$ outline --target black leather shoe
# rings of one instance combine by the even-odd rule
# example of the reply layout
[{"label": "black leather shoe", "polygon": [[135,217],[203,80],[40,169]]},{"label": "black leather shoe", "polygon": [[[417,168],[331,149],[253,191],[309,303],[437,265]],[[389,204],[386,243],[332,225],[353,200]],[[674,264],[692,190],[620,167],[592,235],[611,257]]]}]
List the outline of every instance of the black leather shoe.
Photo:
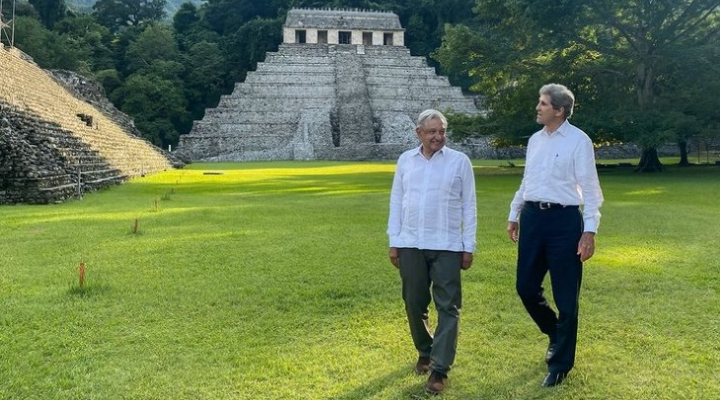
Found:
[{"label": "black leather shoe", "polygon": [[549,372],[544,379],[541,385],[543,387],[552,387],[561,384],[567,377],[568,373],[563,371],[556,372]]},{"label": "black leather shoe", "polygon": [[557,349],[557,343],[551,341],[548,346],[545,357],[545,362],[549,364],[549,363],[551,359],[555,354]]}]

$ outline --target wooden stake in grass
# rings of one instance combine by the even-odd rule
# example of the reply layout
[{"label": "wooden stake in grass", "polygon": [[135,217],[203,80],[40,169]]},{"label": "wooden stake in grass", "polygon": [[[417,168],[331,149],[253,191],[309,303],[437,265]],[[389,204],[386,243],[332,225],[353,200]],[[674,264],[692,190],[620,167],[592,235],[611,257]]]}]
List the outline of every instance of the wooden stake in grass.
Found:
[{"label": "wooden stake in grass", "polygon": [[80,264],[79,265],[79,284],[80,288],[84,288],[85,280],[85,266],[84,261],[81,260]]},{"label": "wooden stake in grass", "polygon": [[158,210],[158,202],[156,198],[154,201],[154,211],[157,212]]},{"label": "wooden stake in grass", "polygon": [[136,218],[133,225],[132,232],[134,234],[136,234],[138,230],[138,227],[139,223],[137,218]]}]

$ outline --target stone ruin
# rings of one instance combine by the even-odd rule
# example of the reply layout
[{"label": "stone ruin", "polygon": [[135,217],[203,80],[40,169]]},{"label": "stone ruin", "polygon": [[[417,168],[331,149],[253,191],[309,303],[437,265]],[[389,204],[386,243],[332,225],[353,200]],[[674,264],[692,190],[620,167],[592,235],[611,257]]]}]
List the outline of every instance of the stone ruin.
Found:
[{"label": "stone ruin", "polygon": [[69,71],[43,71],[18,49],[0,46],[0,139],[0,204],[28,203],[32,204],[57,203],[96,190],[123,182],[131,178],[183,166],[177,159],[138,136],[131,120],[112,106],[106,99],[100,86]]},{"label": "stone ruin", "polygon": [[[294,9],[289,11],[284,27],[283,42],[277,52],[270,52],[244,82],[236,84],[232,94],[222,96],[217,107],[207,109],[203,120],[195,122],[189,134],[181,135],[177,153],[181,158],[192,161],[307,160],[346,160],[393,159],[406,150],[419,144],[414,132],[415,121],[422,110],[432,108],[447,112],[476,114],[480,112],[473,98],[464,96],[459,88],[451,86],[447,78],[438,76],[423,57],[413,57],[404,45],[404,31],[396,14],[385,12],[349,11],[321,9]],[[449,144],[475,158],[496,157],[495,150],[485,142],[461,143]]]}]

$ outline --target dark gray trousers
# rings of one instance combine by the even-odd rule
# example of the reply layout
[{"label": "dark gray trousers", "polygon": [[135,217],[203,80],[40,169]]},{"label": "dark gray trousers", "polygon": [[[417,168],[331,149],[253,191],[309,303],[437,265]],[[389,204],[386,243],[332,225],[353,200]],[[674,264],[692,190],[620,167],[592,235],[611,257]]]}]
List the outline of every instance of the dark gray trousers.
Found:
[{"label": "dark gray trousers", "polygon": [[[431,369],[447,375],[455,359],[459,327],[459,319],[462,300],[461,289],[461,274],[462,252],[423,250],[412,248],[399,248],[400,275],[402,280],[402,293],[412,338],[420,356],[429,356],[431,360]],[[433,299],[439,319],[433,336],[430,329],[428,318],[429,306]]]}]

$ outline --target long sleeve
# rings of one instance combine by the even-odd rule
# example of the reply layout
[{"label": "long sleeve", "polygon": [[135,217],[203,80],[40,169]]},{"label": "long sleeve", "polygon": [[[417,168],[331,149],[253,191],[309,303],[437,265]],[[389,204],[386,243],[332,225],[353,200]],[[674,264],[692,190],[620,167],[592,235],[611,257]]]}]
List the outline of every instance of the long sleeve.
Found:
[{"label": "long sleeve", "polygon": [[403,197],[402,170],[402,157],[397,163],[391,191],[390,200],[388,224],[387,233],[389,237],[389,247],[397,247],[398,238],[400,234],[402,226],[402,201]]},{"label": "long sleeve", "polygon": [[600,185],[596,167],[592,142],[588,139],[579,150],[578,163],[576,167],[576,178],[582,194],[584,206],[583,209],[584,231],[596,233],[599,227],[601,214],[599,210],[602,205],[604,199]]},{"label": "long sleeve", "polygon": [[461,175],[463,184],[462,189],[462,232],[463,252],[474,253],[476,246],[477,214],[475,179],[471,162],[467,158],[467,162],[463,164],[463,168]]}]

